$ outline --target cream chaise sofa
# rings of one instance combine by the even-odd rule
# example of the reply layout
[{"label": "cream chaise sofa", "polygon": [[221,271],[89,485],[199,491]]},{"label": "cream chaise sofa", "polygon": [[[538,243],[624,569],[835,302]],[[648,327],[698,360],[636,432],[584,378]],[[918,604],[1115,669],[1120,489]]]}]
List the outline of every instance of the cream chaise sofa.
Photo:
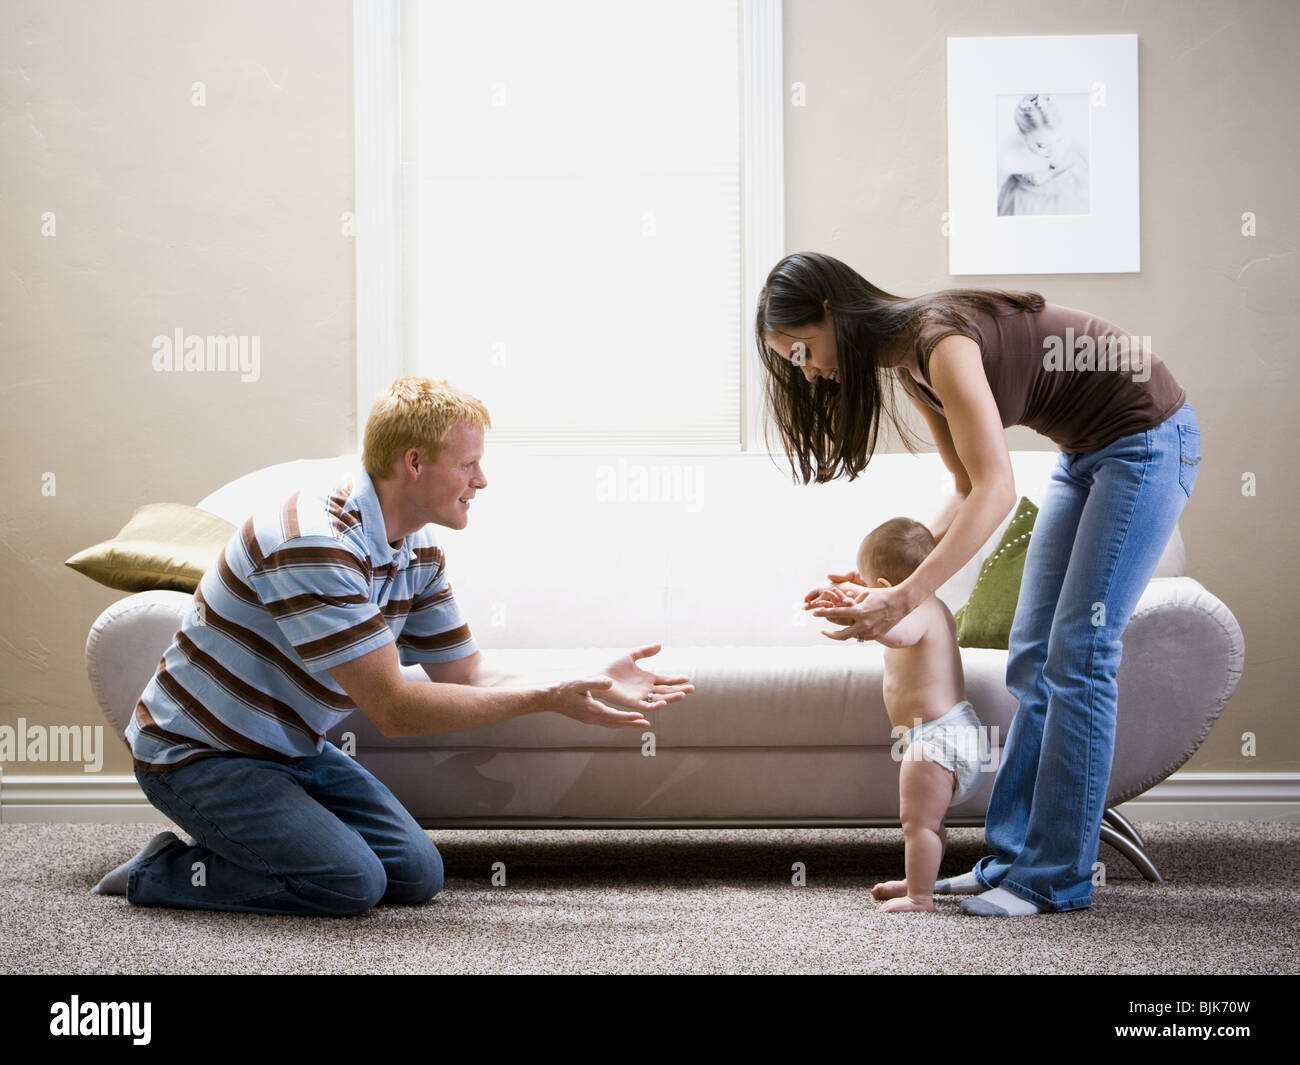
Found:
[{"label": "cream chaise sofa", "polygon": [[[358,711],[330,738],[354,743],[358,760],[383,780],[423,825],[435,826],[850,826],[898,824],[897,764],[881,694],[882,660],[879,644],[827,641],[817,620],[799,609],[803,595],[829,572],[852,568],[857,543],[869,528],[896,514],[928,519],[945,491],[947,476],[937,456],[877,455],[858,481],[811,487],[791,485],[787,469],[765,456],[646,456],[609,459],[490,448],[485,463],[490,485],[477,496],[466,531],[439,530],[456,596],[481,647],[494,664],[526,674],[583,676],[634,646],[663,643],[658,668],[691,675],[696,692],[653,716],[653,747],[640,731],[585,726],[556,714],[537,715],[464,733],[388,740]],[[1241,629],[1226,605],[1185,572],[1184,544],[1176,531],[1127,629],[1120,685],[1118,737],[1107,807],[1135,797],[1173,772],[1195,752],[1236,687],[1245,655]],[[86,659],[95,696],[119,736],[191,598],[182,593],[157,591],[128,596],[105,610],[90,632]],[[285,463],[237,479],[197,504],[237,525],[257,507],[279,502],[303,482],[337,469],[342,459]],[[1004,738],[1016,705],[1004,686],[1005,650],[964,649],[967,694],[984,723]],[[1012,452],[1018,493],[1039,502],[1057,452]],[[1111,810],[1102,835],[1158,880],[1135,830]],[[1002,536],[999,528],[978,556],[939,592],[954,612],[967,600],[981,564]],[[981,825],[995,774],[990,770],[975,795],[950,812],[950,825]],[[404,668],[410,679],[424,680],[420,667]]]}]

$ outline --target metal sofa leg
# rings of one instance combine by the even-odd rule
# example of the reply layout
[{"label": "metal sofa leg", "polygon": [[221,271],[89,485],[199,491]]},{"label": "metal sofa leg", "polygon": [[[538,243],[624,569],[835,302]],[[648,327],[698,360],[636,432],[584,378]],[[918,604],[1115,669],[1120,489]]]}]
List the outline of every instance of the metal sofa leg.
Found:
[{"label": "metal sofa leg", "polygon": [[1108,822],[1120,832],[1127,836],[1140,848],[1146,847],[1144,841],[1132,823],[1116,810],[1112,808],[1108,808],[1103,815],[1103,819]]},{"label": "metal sofa leg", "polygon": [[1157,883],[1164,883],[1163,879],[1143,849],[1126,836],[1104,821],[1100,830],[1101,841],[1106,842],[1119,851],[1133,863],[1147,881]]}]

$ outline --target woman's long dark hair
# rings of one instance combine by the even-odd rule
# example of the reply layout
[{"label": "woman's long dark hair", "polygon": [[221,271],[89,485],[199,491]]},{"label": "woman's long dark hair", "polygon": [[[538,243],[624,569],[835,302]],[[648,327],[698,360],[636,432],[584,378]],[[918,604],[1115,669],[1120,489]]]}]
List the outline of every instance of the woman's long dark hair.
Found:
[{"label": "woman's long dark hair", "polygon": [[[825,483],[845,475],[852,481],[864,470],[877,447],[882,413],[889,418],[905,447],[915,453],[917,439],[898,413],[894,368],[881,364],[881,356],[906,343],[918,348],[920,327],[933,322],[972,331],[961,309],[975,307],[994,315],[1041,310],[1045,302],[1039,293],[955,288],[908,300],[882,291],[836,258],[813,252],[800,252],[785,257],[772,269],[759,296],[755,328],[758,351],[766,370],[765,395],[796,481]],[[765,333],[781,333],[822,322],[829,300],[838,356],[838,383],[820,377],[810,384],[799,367],[773,350],[764,339]]]}]

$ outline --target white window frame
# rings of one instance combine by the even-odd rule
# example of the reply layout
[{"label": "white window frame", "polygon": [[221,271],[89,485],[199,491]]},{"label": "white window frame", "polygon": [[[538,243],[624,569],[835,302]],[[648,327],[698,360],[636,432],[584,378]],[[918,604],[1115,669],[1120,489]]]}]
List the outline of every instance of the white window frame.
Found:
[{"label": "white window frame", "polygon": [[[354,0],[355,215],[356,225],[356,436],[358,452],[372,399],[398,377],[414,371],[406,349],[403,288],[407,280],[400,231],[403,190],[401,138],[400,0]],[[784,104],[782,32],[782,0],[738,0],[741,30],[741,227],[742,269],[740,418],[738,447],[725,454],[768,451],[762,436],[762,370],[753,342],[753,319],[759,292],[767,274],[785,253],[784,149],[783,136]],[[710,448],[665,444],[646,449],[618,445],[619,453],[685,451],[694,454],[719,453]],[[611,449],[566,446],[555,450],[586,452]]]}]

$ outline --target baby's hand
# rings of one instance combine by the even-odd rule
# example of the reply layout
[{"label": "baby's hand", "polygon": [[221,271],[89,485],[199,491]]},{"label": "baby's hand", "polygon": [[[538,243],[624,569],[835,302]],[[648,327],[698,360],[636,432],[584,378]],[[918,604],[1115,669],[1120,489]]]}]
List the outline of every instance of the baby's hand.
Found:
[{"label": "baby's hand", "polygon": [[[867,592],[853,593],[845,592],[839,585],[850,584],[864,589],[860,575],[855,570],[845,574],[828,574],[828,578],[836,584],[813,589],[805,596],[803,610],[810,610],[829,605],[835,606],[859,602]],[[831,595],[849,598],[825,598]]]},{"label": "baby's hand", "polygon": [[857,604],[866,593],[850,593],[838,587],[828,587],[818,591],[818,597],[806,605],[805,609],[815,609],[821,607],[826,607]]}]

